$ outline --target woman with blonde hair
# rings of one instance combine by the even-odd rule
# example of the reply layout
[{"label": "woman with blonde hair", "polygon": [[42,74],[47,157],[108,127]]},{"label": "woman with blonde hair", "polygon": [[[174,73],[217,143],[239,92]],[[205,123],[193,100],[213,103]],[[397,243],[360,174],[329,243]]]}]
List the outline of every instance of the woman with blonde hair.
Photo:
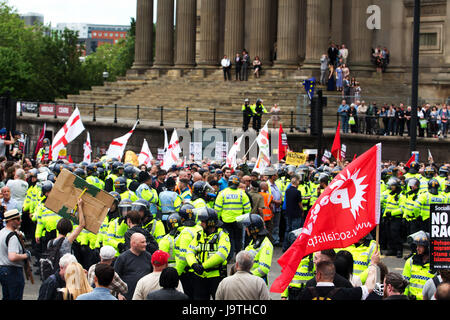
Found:
[{"label": "woman with blonde hair", "polygon": [[72,262],[66,267],[64,278],[65,276],[66,287],[62,289],[63,300],[75,300],[79,295],[90,292],[93,290],[88,281],[86,273],[81,264],[77,262]]}]

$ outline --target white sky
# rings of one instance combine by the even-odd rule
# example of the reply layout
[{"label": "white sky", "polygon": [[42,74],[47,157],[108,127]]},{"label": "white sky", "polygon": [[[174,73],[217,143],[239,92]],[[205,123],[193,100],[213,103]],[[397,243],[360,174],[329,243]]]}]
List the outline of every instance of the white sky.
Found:
[{"label": "white sky", "polygon": [[[136,0],[6,0],[9,6],[16,8],[18,13],[23,14],[30,12],[42,14],[44,17],[44,24],[48,25],[50,22],[52,27],[56,27],[57,23],[82,23],[101,24],[124,25],[129,25],[132,16],[136,19]],[[154,14],[156,18],[156,7],[155,6]],[[154,1],[156,5],[157,1]]]}]

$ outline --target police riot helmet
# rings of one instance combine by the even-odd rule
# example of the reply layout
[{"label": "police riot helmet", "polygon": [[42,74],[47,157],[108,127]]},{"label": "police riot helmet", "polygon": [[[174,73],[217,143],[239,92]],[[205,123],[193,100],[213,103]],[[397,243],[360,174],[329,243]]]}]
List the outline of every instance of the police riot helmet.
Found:
[{"label": "police riot helmet", "polygon": [[86,168],[86,174],[89,176],[96,176],[98,175],[97,170],[97,165],[94,163],[89,164]]},{"label": "police riot helmet", "polygon": [[194,211],[195,207],[191,204],[189,203],[185,203],[187,204],[183,204],[180,209],[179,212],[180,217],[185,221],[194,221],[195,216],[194,215]]},{"label": "police riot helmet", "polygon": [[50,145],[50,140],[48,138],[44,138],[43,141],[43,145],[45,146],[46,145]]},{"label": "police riot helmet", "polygon": [[172,214],[168,216],[166,224],[169,231],[169,232],[177,228],[181,225],[182,218],[181,217],[178,213],[172,213]]},{"label": "police riot helmet", "polygon": [[439,176],[444,177],[448,177],[449,170],[448,169],[446,166],[441,166],[439,169]]},{"label": "police riot helmet", "polygon": [[409,173],[413,174],[417,174],[419,172],[420,166],[418,162],[414,161],[410,164],[410,167],[408,171]]},{"label": "police riot helmet", "polygon": [[193,184],[192,191],[193,195],[200,197],[204,197],[206,190],[206,182],[202,181],[198,181]]},{"label": "police riot helmet", "polygon": [[97,167],[97,176],[100,178],[98,179],[104,180],[106,177],[106,173],[105,169],[101,166]]},{"label": "police riot helmet", "polygon": [[123,163],[119,161],[115,161],[114,163],[113,161],[112,168],[112,173],[117,174],[118,174],[120,170],[124,168]]},{"label": "police riot helmet", "polygon": [[228,186],[231,188],[235,189],[239,186],[240,182],[238,177],[239,176],[234,175],[230,176],[230,177],[228,181]]},{"label": "police riot helmet", "polygon": [[53,182],[49,180],[47,180],[43,182],[41,186],[41,191],[43,196],[47,196],[45,195],[52,190],[53,186]]},{"label": "police riot helmet", "polygon": [[108,193],[110,194],[110,195],[114,197],[115,201],[117,201],[119,204],[121,201],[121,197],[119,193],[115,191],[112,191]]},{"label": "police riot helmet", "polygon": [[313,181],[315,184],[319,184],[320,172],[316,171],[315,172],[312,177]]},{"label": "police riot helmet", "polygon": [[256,214],[246,214],[242,222],[245,227],[247,227],[250,234],[257,234],[263,230],[264,230],[265,226],[263,218],[260,215]]},{"label": "police riot helmet", "polygon": [[119,207],[119,211],[121,215],[121,216],[125,217],[129,211],[130,212],[132,209],[132,204],[133,204],[131,200],[129,199],[124,199],[122,200],[121,200],[118,207]]},{"label": "police riot helmet", "polygon": [[148,216],[150,214],[149,207],[149,203],[147,200],[143,199],[139,199],[132,203],[132,207],[131,210],[140,212],[141,210],[144,214],[144,216]]},{"label": "police riot helmet", "polygon": [[135,179],[137,174],[137,171],[132,164],[127,164],[124,168],[124,173],[123,171],[124,176],[128,179]]},{"label": "police riot helmet", "polygon": [[222,222],[220,221],[217,213],[216,210],[215,210],[211,208],[203,208],[206,209],[206,210],[208,217],[206,221],[206,226],[209,227],[220,227],[222,224]]},{"label": "police riot helmet", "polygon": [[114,186],[115,190],[121,194],[127,191],[127,181],[125,177],[121,176],[122,177],[118,177],[114,182]]},{"label": "police riot helmet", "polygon": [[47,177],[47,180],[52,182],[53,183],[54,183],[56,182],[56,178],[54,174],[50,173]]},{"label": "police riot helmet", "polygon": [[407,184],[410,189],[413,190],[419,190],[420,186],[420,180],[416,178],[411,178],[407,180]]},{"label": "police riot helmet", "polygon": [[342,169],[338,166],[334,167],[331,171],[331,177],[333,178],[337,176],[339,174]]},{"label": "police riot helmet", "polygon": [[431,179],[428,183],[428,189],[429,193],[434,194],[432,195],[437,195],[439,193],[440,185],[439,181],[436,179]]},{"label": "police riot helmet", "polygon": [[415,247],[420,245],[425,247],[428,248],[430,243],[430,238],[429,233],[426,232],[422,230],[408,236],[407,239],[407,243],[411,246],[414,251]]},{"label": "police riot helmet", "polygon": [[[401,191],[401,183],[400,179],[399,179],[395,177],[391,177],[388,181],[387,186],[388,184],[388,186],[392,191],[399,192]],[[395,188],[395,190],[393,190],[391,189]]]},{"label": "police riot helmet", "polygon": [[330,176],[326,173],[320,173],[318,179],[318,183],[321,184],[319,183],[324,183],[328,185],[329,180]]},{"label": "police riot helmet", "polygon": [[429,179],[433,178],[436,172],[434,167],[432,166],[427,166],[424,170],[425,177]]},{"label": "police riot helmet", "polygon": [[86,179],[86,174],[85,170],[81,168],[76,168],[78,169],[75,169],[73,173],[83,179]]}]

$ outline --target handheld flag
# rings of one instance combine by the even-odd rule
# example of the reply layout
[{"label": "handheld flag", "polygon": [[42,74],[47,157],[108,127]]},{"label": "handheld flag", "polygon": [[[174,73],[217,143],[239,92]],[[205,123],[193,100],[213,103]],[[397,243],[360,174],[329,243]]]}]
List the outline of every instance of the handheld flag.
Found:
[{"label": "handheld flag", "polygon": [[280,124],[279,134],[278,139],[278,160],[280,161],[287,155],[288,147],[287,136],[284,132],[282,126],[282,124]]},{"label": "handheld flag", "polygon": [[243,139],[244,135],[240,136],[242,137],[239,137],[230,149],[227,155],[226,162],[227,167],[229,167],[233,169],[236,168],[237,165],[236,158],[238,151],[240,151],[240,145]]},{"label": "handheld flag", "polygon": [[334,140],[331,151],[331,154],[339,161],[341,158],[341,148],[340,129],[340,122],[339,120],[338,124]]},{"label": "handheld flag", "polygon": [[91,145],[90,136],[89,132],[87,132],[87,138],[85,144],[83,145],[84,151],[84,155],[83,162],[85,162],[89,164],[91,163],[91,157],[92,149]]},{"label": "handheld flag", "polygon": [[175,128],[172,134],[171,139],[166,152],[164,156],[163,162],[161,166],[162,169],[167,170],[173,166],[171,165],[177,164],[180,158],[179,154],[181,153],[181,148],[179,144],[179,139],[176,130]]},{"label": "handheld flag", "polygon": [[303,81],[303,85],[308,96],[310,100],[312,100],[314,96],[314,94],[316,79],[313,77],[309,79]]},{"label": "handheld flag", "polygon": [[415,158],[415,155],[413,154],[406,164],[405,166],[409,168],[410,168],[411,163],[414,162]]},{"label": "handheld flag", "polygon": [[138,160],[139,165],[144,165],[148,166],[148,165],[153,158],[152,154],[149,147],[146,139],[145,138],[142,146],[141,151],[139,155]]},{"label": "handheld flag", "polygon": [[64,148],[71,142],[77,138],[85,129],[85,128],[82,122],[80,113],[78,107],[77,107],[62,128],[58,132],[55,136],[53,140],[52,148],[52,152],[51,156],[53,160],[57,160],[60,151]]},{"label": "handheld flag", "polygon": [[46,123],[44,123],[44,125],[40,133],[36,146],[34,154],[34,155],[35,160],[39,151],[43,146],[43,141],[45,137],[46,125]]},{"label": "handheld flag", "polygon": [[253,170],[253,171],[261,173],[263,172],[264,168],[270,166],[270,152],[269,135],[268,122],[270,121],[269,119],[261,130],[256,140],[258,144],[259,148],[259,153],[257,161]]},{"label": "handheld flag", "polygon": [[139,122],[140,121],[136,121],[136,122],[131,130],[126,134],[120,137],[113,140],[110,145],[106,153],[107,158],[111,159],[114,158],[121,160],[127,144],[129,139],[130,138]]},{"label": "handheld flag", "polygon": [[282,293],[290,283],[302,258],[307,255],[318,251],[336,248],[344,248],[355,243],[365,236],[379,224],[380,206],[380,190],[381,144],[377,144],[359,157],[340,172],[324,191],[310,209],[300,235],[290,247],[280,258],[278,262],[281,267],[281,274],[274,282],[271,287],[271,292]]}]

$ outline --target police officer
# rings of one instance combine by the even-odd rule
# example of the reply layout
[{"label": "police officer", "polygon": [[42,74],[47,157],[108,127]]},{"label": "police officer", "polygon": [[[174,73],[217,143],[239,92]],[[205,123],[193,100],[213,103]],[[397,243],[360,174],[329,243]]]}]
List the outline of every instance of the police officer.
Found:
[{"label": "police officer", "polygon": [[[410,167],[407,173],[404,175],[405,179],[405,183],[406,189],[405,191],[409,191],[408,180],[414,178],[418,179],[421,183],[423,179],[423,177],[419,172],[420,166],[418,162],[415,161],[410,164]],[[422,182],[419,188],[420,189],[422,189],[422,191],[426,190],[427,186],[423,183]]]},{"label": "police officer", "polygon": [[105,180],[105,191],[109,192],[113,191],[117,191],[115,189],[115,180],[120,176],[122,176],[124,168],[123,163],[118,161],[114,161],[111,166],[111,173],[108,174]]},{"label": "police officer", "polygon": [[253,111],[248,98],[246,98],[243,105],[242,104],[243,120],[243,131],[246,132],[247,130],[253,115]]},{"label": "police officer", "polygon": [[114,201],[103,222],[101,226],[97,235],[97,240],[96,247],[99,248],[103,246],[103,244],[106,244],[108,237],[108,227],[110,222],[115,219],[120,217],[119,206],[120,201],[121,203],[121,198],[119,193],[113,191],[113,192],[108,193],[114,197]]},{"label": "police officer", "polygon": [[159,194],[159,206],[161,215],[161,219],[164,225],[168,217],[171,214],[179,211],[183,203],[181,197],[177,192],[173,191],[176,185],[175,181],[172,177],[168,177],[166,181],[166,186],[167,190],[164,191]]},{"label": "police officer", "polygon": [[181,220],[181,216],[177,213],[173,213],[168,217],[167,221],[167,225],[168,233],[163,237],[159,243],[159,250],[165,251],[169,254],[168,265],[170,267],[176,267],[176,257],[178,253],[178,249],[175,245],[177,237],[180,235],[182,228]]},{"label": "police officer", "polygon": [[416,178],[411,178],[408,182],[409,191],[406,192],[404,202],[402,206],[403,212],[403,217],[406,221],[407,225],[407,234],[412,234],[420,230],[422,226],[422,220],[420,207],[417,200],[419,195],[421,182]]},{"label": "police officer", "polygon": [[76,175],[85,180],[87,177],[86,171],[81,167],[77,168],[72,172]]},{"label": "police officer", "polygon": [[119,244],[125,243],[124,235],[128,229],[128,225],[126,223],[126,216],[129,211],[131,211],[132,205],[132,201],[128,199],[122,199],[119,204],[119,217],[115,218],[109,222],[108,228],[107,235],[106,245],[110,245],[116,249],[116,258],[120,253],[119,248]]},{"label": "police officer", "polygon": [[184,204],[180,209],[179,213],[181,220],[180,234],[175,241],[175,252],[177,253],[175,257],[177,271],[180,277],[184,292],[193,300],[193,273],[186,260],[186,256],[189,245],[193,240],[197,233],[201,231],[202,227],[198,224],[195,221],[194,207],[190,204]]},{"label": "police officer", "polygon": [[50,160],[51,156],[50,155],[50,141],[48,138],[44,138],[43,143],[43,147],[39,149],[39,150],[36,157],[37,162],[40,163],[47,164]]},{"label": "police officer", "polygon": [[268,113],[268,112],[264,106],[263,104],[263,100],[259,99],[257,99],[256,103],[252,106],[253,112],[253,129],[258,132],[261,128],[261,122],[262,116],[264,113]]},{"label": "police officer", "polygon": [[140,184],[136,191],[136,195],[141,199],[148,201],[149,205],[149,209],[154,218],[156,218],[158,207],[159,197],[157,191],[152,186],[152,179],[149,173],[145,171],[141,171],[138,175],[138,180]]},{"label": "police officer", "polygon": [[[306,256],[301,260],[294,276],[289,285],[281,295],[281,299],[284,300],[288,299],[291,300],[298,300],[298,297],[301,291],[306,285],[308,281],[314,278],[315,274],[315,265],[313,261],[313,254],[309,254],[311,255]],[[288,241],[289,247],[296,240],[302,231],[303,227],[290,232],[288,236],[289,236]]]},{"label": "police officer", "polygon": [[123,176],[119,176],[121,177],[116,178],[114,183],[114,187],[115,191],[119,193],[121,197],[122,201],[124,199],[128,199],[133,202],[138,200],[139,199],[136,194],[132,191],[128,189],[127,185],[127,181],[125,177]]},{"label": "police officer", "polygon": [[428,184],[428,190],[420,194],[417,201],[420,207],[421,211],[422,225],[421,230],[429,230],[430,206],[432,204],[443,204],[447,202],[447,198],[444,194],[440,192],[440,182],[436,179],[431,179]]},{"label": "police officer", "polygon": [[409,284],[405,290],[404,294],[408,296],[410,299],[419,300],[423,300],[422,290],[427,280],[432,278],[436,275],[430,270],[430,242],[429,234],[421,230],[418,232],[409,236],[408,239],[412,246],[413,255],[405,263],[402,274],[405,279],[409,281]]},{"label": "police officer", "polygon": [[86,182],[95,186],[100,189],[103,189],[104,187],[104,182],[101,181],[98,177],[97,169],[97,165],[93,163],[93,164],[88,165],[86,168],[86,172],[87,176],[86,178]]},{"label": "police officer", "polygon": [[193,194],[191,200],[191,204],[197,209],[207,207],[208,193],[214,192],[214,190],[209,185],[209,184],[204,181],[198,181],[193,184]]},{"label": "police officer", "polygon": [[132,191],[135,192],[139,186],[140,185],[138,181],[136,179],[138,172],[138,170],[130,163],[128,163],[124,165],[124,167],[123,174],[127,181],[127,188]]},{"label": "police officer", "polygon": [[242,222],[246,228],[246,232],[251,240],[249,244],[244,250],[251,253],[254,259],[254,263],[250,273],[264,279],[268,286],[268,273],[270,271],[273,253],[273,246],[269,237],[269,233],[265,227],[263,218],[257,214],[247,214]]},{"label": "police officer", "polygon": [[141,222],[142,228],[148,231],[154,239],[149,241],[156,248],[153,252],[157,250],[159,243],[166,233],[163,223],[159,220],[154,218],[149,209],[149,202],[143,199],[138,199],[137,201],[133,202],[131,210],[134,210],[139,212],[141,216]]},{"label": "police officer", "polygon": [[440,184],[441,190],[444,190],[445,188],[445,181],[449,180],[448,179],[448,176],[449,172],[448,168],[444,165],[439,168],[439,176],[436,177],[436,178]]},{"label": "police officer", "polygon": [[381,199],[384,203],[384,210],[382,218],[385,222],[382,229],[385,236],[385,239],[390,250],[385,254],[390,256],[395,255],[399,258],[403,258],[403,242],[402,238],[403,214],[402,205],[405,197],[401,193],[402,191],[399,179],[394,177],[388,180],[388,191],[386,198]]},{"label": "police officer", "polygon": [[212,297],[214,300],[217,288],[221,280],[227,276],[227,260],[230,250],[230,240],[228,234],[221,227],[222,223],[219,219],[215,210],[210,208],[202,208],[198,213],[197,217],[203,230],[198,232],[189,246],[186,256],[186,260],[188,264],[194,271],[193,282],[193,296],[194,300],[208,300]]},{"label": "police officer", "polygon": [[229,256],[230,262],[236,252],[236,254],[241,250],[243,234],[242,227],[236,222],[236,218],[240,215],[250,213],[252,208],[251,207],[250,200],[244,190],[238,188],[240,182],[237,176],[233,174],[228,181],[228,187],[219,192],[214,207],[219,217],[224,223],[224,227],[230,235],[231,245],[231,250]]},{"label": "police officer", "polygon": [[450,180],[447,180],[445,183],[445,189],[443,193],[447,200],[447,203],[450,203]]}]

